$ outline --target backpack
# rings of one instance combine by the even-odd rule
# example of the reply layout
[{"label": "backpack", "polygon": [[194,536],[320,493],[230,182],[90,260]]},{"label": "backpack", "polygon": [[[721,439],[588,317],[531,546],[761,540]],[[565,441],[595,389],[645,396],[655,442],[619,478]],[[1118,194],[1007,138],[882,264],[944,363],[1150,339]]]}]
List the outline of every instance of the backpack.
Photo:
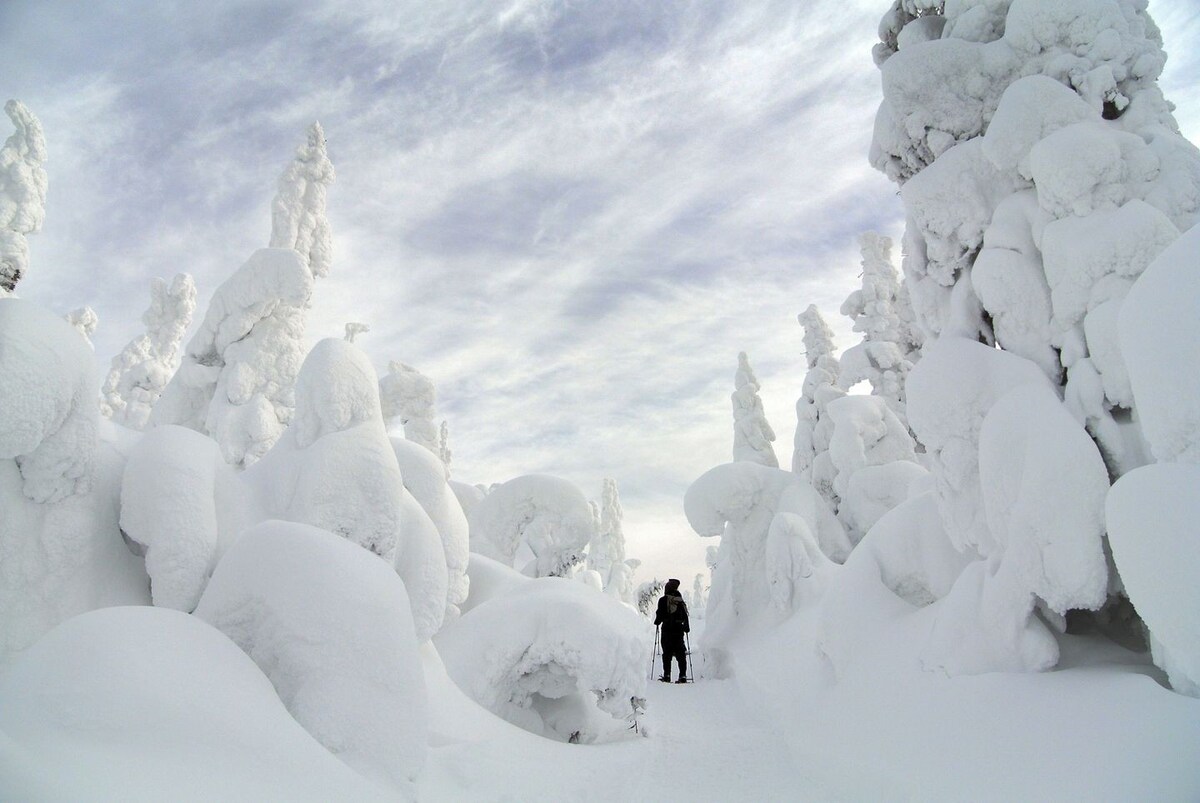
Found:
[{"label": "backpack", "polygon": [[687,614],[686,604],[681,597],[667,594],[665,598],[667,602],[666,614],[665,621],[681,626],[684,624]]}]

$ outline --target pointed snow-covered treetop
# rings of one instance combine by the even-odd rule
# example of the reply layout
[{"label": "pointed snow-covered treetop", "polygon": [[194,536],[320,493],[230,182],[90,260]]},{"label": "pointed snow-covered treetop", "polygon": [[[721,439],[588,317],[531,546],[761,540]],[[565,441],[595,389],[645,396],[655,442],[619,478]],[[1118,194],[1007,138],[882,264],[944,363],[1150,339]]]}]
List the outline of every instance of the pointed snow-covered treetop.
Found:
[{"label": "pointed snow-covered treetop", "polygon": [[270,246],[274,248],[291,248],[301,253],[314,279],[328,275],[332,259],[332,232],[326,213],[326,188],[335,181],[334,167],[327,155],[325,135],[318,121],[309,127],[306,143],[298,148],[294,159],[280,177],[278,191],[272,203],[272,230]]},{"label": "pointed snow-covered treetop", "polygon": [[434,454],[439,454],[440,448],[439,431],[434,422],[436,414],[436,391],[432,380],[413,367],[397,361],[390,361],[388,374],[380,379],[380,393],[385,421],[398,418],[403,426],[406,439],[419,444]]},{"label": "pointed snow-covered treetop", "polygon": [[448,422],[444,420],[440,424],[439,434],[438,455],[448,472],[452,457],[452,452],[449,447],[448,438]]},{"label": "pointed snow-covered treetop", "polygon": [[48,157],[41,123],[24,104],[17,100],[9,100],[5,105],[5,111],[14,125],[15,131],[0,150],[0,298],[10,294],[28,269],[29,251],[26,236],[40,230],[44,221],[48,180],[43,165]]},{"label": "pointed snow-covered treetop", "polygon": [[175,276],[169,286],[161,277],[153,279],[151,285],[151,303],[141,318],[148,331],[129,342],[112,360],[110,370],[101,391],[101,412],[116,423],[135,430],[143,430],[149,422],[151,411],[180,364],[180,345],[196,308],[196,289],[194,281],[189,274],[181,273]]},{"label": "pointed snow-covered treetop", "polygon": [[840,369],[839,361],[834,355],[833,333],[815,305],[811,305],[797,317],[803,328],[808,370],[804,379],[802,393],[796,404],[797,420],[792,466],[793,473],[802,474],[812,468],[817,455],[828,450],[832,424],[826,419],[825,408],[829,401],[844,394],[837,386]]},{"label": "pointed snow-covered treetop", "polygon": [[764,409],[758,392],[760,387],[749,363],[745,351],[738,354],[738,368],[735,374],[735,391],[731,396],[734,424],[734,436],[733,457],[734,461],[749,461],[772,467],[778,467],[778,461],[771,444],[775,439],[775,434],[766,419]]},{"label": "pointed snow-covered treetop", "polygon": [[839,386],[845,391],[864,380],[870,383],[873,395],[884,397],[897,413],[903,415],[904,399],[904,381],[913,363],[919,340],[911,324],[911,311],[906,312],[907,298],[903,293],[898,274],[891,260],[892,239],[874,232],[865,232],[860,238],[862,261],[862,286],[852,292],[841,306],[841,312],[852,320],[854,331],[863,333],[863,341],[844,352],[840,360]]}]

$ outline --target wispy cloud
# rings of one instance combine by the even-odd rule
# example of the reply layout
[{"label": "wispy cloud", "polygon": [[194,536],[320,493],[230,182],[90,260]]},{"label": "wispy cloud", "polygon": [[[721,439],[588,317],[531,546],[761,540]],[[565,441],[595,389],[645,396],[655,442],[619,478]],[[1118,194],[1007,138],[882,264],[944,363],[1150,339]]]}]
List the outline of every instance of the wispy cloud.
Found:
[{"label": "wispy cloud", "polygon": [[[648,573],[684,575],[700,569],[705,543],[688,532],[678,501],[690,480],[731,453],[729,398],[738,350],[750,352],[786,464],[804,359],[795,314],[812,302],[822,307],[847,346],[852,340],[836,309],[857,279],[856,235],[872,227],[898,236],[902,214],[892,187],[865,163],[880,82],[869,53],[884,0],[788,2],[515,0],[509,3],[120,3],[78,7],[19,0],[0,4],[1,90],[26,101],[44,121],[51,152],[47,229],[32,241],[33,266],[21,292],[63,310],[89,302],[100,312],[97,352],[105,359],[137,332],[149,277],[190,271],[205,297],[269,234],[269,204],[277,177],[311,119],[322,119],[339,177],[329,196],[336,252],[333,274],[318,285],[309,334],[336,337],[348,319],[372,324],[360,342],[380,367],[395,358],[414,364],[438,382],[442,414],[450,420],[456,472],[464,480],[490,482],[533,471],[561,474],[597,495],[603,475],[620,482],[632,552],[650,558]],[[1200,64],[1182,46],[1200,34],[1187,0],[1152,2],[1174,53],[1165,86],[1197,110]],[[1190,111],[1180,119],[1192,137],[1200,120]]]}]

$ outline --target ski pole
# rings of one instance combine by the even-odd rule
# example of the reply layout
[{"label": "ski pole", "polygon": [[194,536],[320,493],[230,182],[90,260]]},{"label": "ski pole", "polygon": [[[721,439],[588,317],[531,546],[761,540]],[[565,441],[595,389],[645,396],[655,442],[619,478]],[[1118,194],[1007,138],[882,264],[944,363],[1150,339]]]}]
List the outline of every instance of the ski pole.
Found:
[{"label": "ski pole", "polygon": [[687,659],[688,660],[690,676],[688,682],[694,683],[696,676],[696,665],[690,646],[690,631],[685,631],[685,643]]},{"label": "ski pole", "polygon": [[650,668],[650,677],[653,678],[654,668],[654,661],[656,656],[659,637],[659,625],[656,624],[654,645],[652,652]]}]

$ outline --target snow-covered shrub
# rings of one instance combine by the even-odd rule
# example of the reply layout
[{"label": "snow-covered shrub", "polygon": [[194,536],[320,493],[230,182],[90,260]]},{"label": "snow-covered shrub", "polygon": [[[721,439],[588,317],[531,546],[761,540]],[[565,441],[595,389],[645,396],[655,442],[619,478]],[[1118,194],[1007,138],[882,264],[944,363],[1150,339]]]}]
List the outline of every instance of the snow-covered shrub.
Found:
[{"label": "snow-covered shrub", "polygon": [[148,425],[152,410],[180,364],[180,346],[196,306],[196,287],[190,274],[182,273],[176,275],[169,286],[162,278],[155,278],[151,284],[151,304],[141,318],[148,331],[131,341],[112,360],[111,367],[101,391],[101,412],[116,423],[131,429],[142,430]]},{"label": "snow-covered shrub", "polygon": [[452,618],[458,615],[458,605],[467,598],[469,584],[467,569],[469,550],[469,524],[460,504],[447,482],[445,465],[426,449],[406,439],[391,437],[391,443],[403,476],[404,487],[420,505],[436,528],[442,543],[448,575],[447,616]]},{"label": "snow-covered shrub", "polygon": [[15,129],[0,150],[0,298],[10,294],[28,269],[29,255],[27,236],[40,230],[44,221],[48,180],[43,165],[47,157],[46,145],[40,121],[20,100],[8,100],[4,108]]},{"label": "snow-covered shrub", "polygon": [[435,417],[436,391],[433,382],[418,370],[403,363],[392,361],[389,365],[389,373],[379,381],[384,420],[398,419],[404,429],[405,437],[429,450],[434,456],[439,454],[439,432],[434,423]]},{"label": "snow-covered shrub", "polygon": [[215,441],[181,426],[159,426],[148,431],[131,450],[125,468],[121,489],[120,526],[126,537],[140,548],[151,581],[150,588],[154,605],[192,612],[221,555],[245,528],[261,517],[238,475],[224,461]]},{"label": "snow-covered shrub", "polygon": [[561,575],[583,559],[586,547],[592,537],[593,521],[588,501],[576,486],[564,479],[545,475],[525,475],[497,486],[475,506],[470,515],[470,550],[512,566],[519,555],[519,547],[527,546],[532,560],[523,562],[521,567],[526,574],[538,577]]},{"label": "snow-covered shrub", "polygon": [[426,753],[426,699],[413,622],[404,586],[387,564],[333,534],[301,524],[273,521],[249,529],[223,556],[196,609],[196,616],[223,632],[249,656],[269,678],[289,712],[326,748],[366,777],[403,788],[420,772]]},{"label": "snow-covered shrub", "polygon": [[[490,710],[524,729],[563,741],[594,742],[625,734],[633,697],[643,697],[646,679],[646,660],[651,650],[652,630],[644,619],[617,601],[566,578],[519,578],[514,571],[491,563],[491,569],[507,575],[507,582],[485,584],[498,591],[443,629],[433,640],[453,680],[472,698]],[[485,564],[472,557],[472,569]]]},{"label": "snow-covered shrub", "polygon": [[731,397],[734,425],[733,460],[738,461],[749,461],[772,467],[778,467],[778,460],[771,445],[775,438],[775,434],[766,419],[762,403],[758,393],[760,386],[750,366],[745,351],[738,354],[738,368],[735,374],[735,390]]},{"label": "snow-covered shrub", "polygon": [[[811,473],[819,455],[828,450],[831,425],[825,418],[825,408],[829,401],[844,394],[837,386],[840,369],[839,361],[834,355],[833,333],[815,305],[811,305],[797,317],[803,328],[807,367],[801,396],[797,401],[797,426],[794,441],[792,471],[797,474]],[[832,485],[823,491],[828,501],[833,501]]]},{"label": "snow-covered shrub", "polygon": [[305,314],[314,282],[299,253],[291,249],[258,249],[247,262],[216,290],[200,327],[188,344],[182,363],[155,406],[151,419],[153,424],[178,424],[212,436],[219,444],[227,462],[236,467],[248,466],[264,455],[276,442],[292,418],[295,403],[294,386],[304,355]]},{"label": "snow-covered shrub", "polygon": [[[0,727],[5,796],[24,799],[157,800],[185,797],[210,800],[275,799],[323,801],[343,799],[384,800],[383,791],[339,762],[297,723],[259,668],[227,637],[198,618],[175,611],[148,607],[118,607],[94,611],[64,622],[19,657],[0,678]],[[33,787],[18,794],[11,786],[23,771]]]},{"label": "snow-covered shrub", "polygon": [[332,260],[332,232],[326,213],[327,187],[335,181],[335,170],[327,155],[325,137],[319,122],[314,122],[308,129],[306,143],[297,148],[296,155],[279,179],[278,191],[272,203],[272,228],[270,248],[292,249],[299,253],[313,279],[328,276]]},{"label": "snow-covered shrub", "polygon": [[242,474],[253,489],[266,515],[334,532],[377,554],[396,568],[407,588],[419,639],[425,640],[441,626],[448,604],[448,571],[446,553],[438,528],[405,488],[398,461],[382,420],[376,373],[365,354],[345,340],[329,338],[318,342],[305,360],[295,385],[296,406],[293,421],[269,453]]}]

